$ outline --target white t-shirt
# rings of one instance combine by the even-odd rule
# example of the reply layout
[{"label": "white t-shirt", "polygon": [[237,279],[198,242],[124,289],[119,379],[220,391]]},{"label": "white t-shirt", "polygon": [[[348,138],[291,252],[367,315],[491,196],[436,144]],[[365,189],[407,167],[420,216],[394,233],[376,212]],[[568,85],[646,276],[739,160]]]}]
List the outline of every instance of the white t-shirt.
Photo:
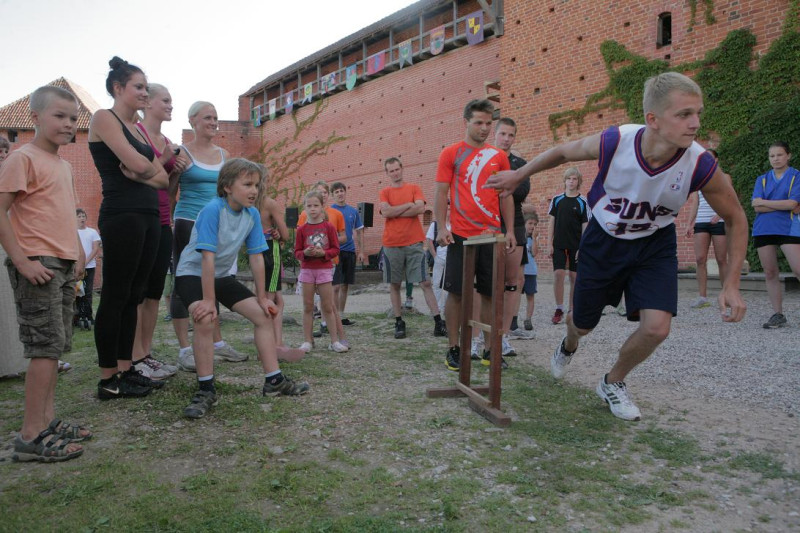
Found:
[{"label": "white t-shirt", "polygon": [[[86,259],[91,253],[94,242],[100,242],[101,239],[97,231],[91,228],[87,227],[84,229],[78,229],[80,240],[83,247]],[[85,268],[96,268],[96,259],[94,258],[86,264]]]},{"label": "white t-shirt", "polygon": [[[445,261],[447,256],[447,246],[438,245],[436,248],[436,255],[439,260]],[[429,227],[425,238],[435,242],[434,235],[434,228],[435,222],[432,222]],[[450,230],[450,223],[447,224],[447,229]]]}]

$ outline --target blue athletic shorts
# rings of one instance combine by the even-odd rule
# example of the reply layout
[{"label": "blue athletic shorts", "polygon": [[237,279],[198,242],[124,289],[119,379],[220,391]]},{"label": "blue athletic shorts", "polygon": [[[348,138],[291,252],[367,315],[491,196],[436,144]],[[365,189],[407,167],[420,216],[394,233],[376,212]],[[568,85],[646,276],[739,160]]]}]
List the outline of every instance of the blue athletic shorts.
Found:
[{"label": "blue athletic shorts", "polygon": [[674,224],[658,230],[653,234],[642,239],[625,240],[612,237],[602,230],[594,218],[582,235],[574,295],[573,322],[580,329],[593,329],[598,323],[605,307],[609,305],[617,307],[624,292],[628,320],[638,321],[640,309],[662,310],[677,315],[677,250]]}]

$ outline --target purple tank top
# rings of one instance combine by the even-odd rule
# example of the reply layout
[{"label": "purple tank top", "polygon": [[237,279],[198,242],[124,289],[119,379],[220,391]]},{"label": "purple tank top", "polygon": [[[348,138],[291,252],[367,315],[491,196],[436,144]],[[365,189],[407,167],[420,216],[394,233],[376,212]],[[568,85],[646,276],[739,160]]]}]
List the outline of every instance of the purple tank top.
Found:
[{"label": "purple tank top", "polygon": [[[160,222],[162,226],[170,226],[170,200],[168,190],[164,189],[157,190],[158,196]],[[136,125],[139,130],[145,135],[157,158],[161,156],[163,152],[161,152],[157,149],[144,126],[141,122],[137,122]],[[175,156],[173,156],[164,166],[165,171],[170,175],[175,163]],[[170,140],[165,136],[164,136],[166,143],[169,144]]]}]

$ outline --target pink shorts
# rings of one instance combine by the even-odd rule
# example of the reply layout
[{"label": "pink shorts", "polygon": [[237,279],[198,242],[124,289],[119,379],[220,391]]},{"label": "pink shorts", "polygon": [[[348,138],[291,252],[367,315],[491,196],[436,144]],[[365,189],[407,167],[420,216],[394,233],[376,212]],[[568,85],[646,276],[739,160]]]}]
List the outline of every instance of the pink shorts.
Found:
[{"label": "pink shorts", "polygon": [[321,269],[301,269],[298,279],[301,283],[306,283],[318,285],[326,283],[331,283],[333,279],[333,271],[329,268],[323,268]]}]

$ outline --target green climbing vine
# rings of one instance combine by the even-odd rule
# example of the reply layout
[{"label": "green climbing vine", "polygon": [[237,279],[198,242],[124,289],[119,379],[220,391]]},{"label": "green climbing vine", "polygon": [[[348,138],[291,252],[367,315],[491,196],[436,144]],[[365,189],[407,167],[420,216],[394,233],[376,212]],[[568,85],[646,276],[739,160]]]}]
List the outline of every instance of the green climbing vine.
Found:
[{"label": "green climbing vine", "polygon": [[[303,120],[299,120],[296,111],[290,115],[294,123],[294,131],[292,135],[273,142],[264,139],[264,129],[261,130],[262,141],[257,152],[250,156],[251,160],[263,163],[270,171],[270,180],[268,186],[268,195],[274,198],[283,197],[286,206],[296,207],[301,204],[302,198],[308,190],[309,186],[300,180],[300,171],[307,161],[313,157],[326,155],[332,145],[345,140],[347,137],[337,135],[335,131],[331,131],[325,139],[317,139],[306,145],[297,145],[301,134],[312,126],[327,106],[327,99],[316,100],[312,113]],[[283,264],[287,266],[294,266],[297,262],[293,254],[294,238],[289,238],[281,252]]]},{"label": "green climbing vine", "polygon": [[[796,119],[800,106],[800,0],[791,0],[781,37],[772,42],[769,50],[758,59],[754,52],[757,38],[747,29],[731,31],[716,49],[711,50],[699,61],[670,66],[663,60],[651,60],[633,53],[617,42],[605,41],[600,48],[609,78],[608,86],[589,97],[583,108],[556,113],[549,116],[549,123],[555,141],[563,128],[569,136],[571,124],[581,125],[586,116],[604,109],[624,109],[631,122],[643,123],[642,97],[644,80],[669,69],[690,74],[703,89],[705,106],[699,138],[716,140],[722,168],[732,176],[735,188],[751,224],[755,216],[750,203],[755,178],[768,170],[767,151],[769,145],[776,140],[786,141],[796,152],[800,152],[800,122]],[[748,251],[748,259],[753,269],[761,269],[757,254],[752,246]],[[707,23],[711,1],[705,1]],[[781,266],[784,270],[787,265],[783,260]]]},{"label": "green climbing vine", "polygon": [[[713,14],[713,6],[714,8],[713,0],[703,0],[704,5],[705,3],[704,19],[707,25],[711,25],[715,23],[716,19]],[[697,4],[698,4],[697,0],[688,0],[690,7],[690,19],[688,28],[690,32],[694,27],[696,23]]]}]

